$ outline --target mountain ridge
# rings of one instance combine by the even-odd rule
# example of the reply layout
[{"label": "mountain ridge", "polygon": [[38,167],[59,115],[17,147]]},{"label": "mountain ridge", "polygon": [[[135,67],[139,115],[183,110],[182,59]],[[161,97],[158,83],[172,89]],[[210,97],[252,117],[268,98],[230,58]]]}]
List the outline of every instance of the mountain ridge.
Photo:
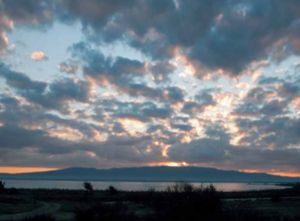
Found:
[{"label": "mountain ridge", "polygon": [[73,167],[50,171],[44,172],[39,172],[16,174],[0,174],[0,179],[19,179],[40,180],[38,179],[47,180],[63,180],[86,181],[86,180],[93,181],[149,181],[147,182],[156,181],[170,181],[174,182],[176,181],[199,182],[257,182],[255,183],[272,182],[276,183],[283,182],[300,182],[300,177],[291,177],[279,176],[263,173],[253,173],[230,170],[224,170],[215,168],[203,167],[178,167],[156,166],[150,167],[138,167],[116,168],[102,169],[79,167]]}]

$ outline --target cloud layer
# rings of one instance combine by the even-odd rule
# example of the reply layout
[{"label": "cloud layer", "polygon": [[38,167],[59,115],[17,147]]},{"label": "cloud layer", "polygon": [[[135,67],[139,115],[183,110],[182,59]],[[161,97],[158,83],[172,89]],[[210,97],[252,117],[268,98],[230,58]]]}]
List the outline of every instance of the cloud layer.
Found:
[{"label": "cloud layer", "polygon": [[[252,170],[281,173],[300,173],[298,162],[300,158],[300,111],[299,36],[300,2],[296,0],[243,0],[239,1],[199,0],[137,0],[86,0],[32,1],[0,0],[0,55],[3,60],[0,65],[0,166],[37,166],[52,167],[85,166],[106,167],[165,164],[172,163],[219,167],[229,169]],[[75,29],[79,27],[83,37],[78,41],[58,41],[58,39],[72,39],[73,32],[54,37],[44,44],[51,45],[46,52],[44,47],[36,48],[35,41],[27,37],[14,36],[15,31],[22,31],[30,36],[37,32],[50,34],[58,24]],[[28,56],[19,58],[27,46],[31,48]],[[61,51],[62,46],[68,50]]]}]

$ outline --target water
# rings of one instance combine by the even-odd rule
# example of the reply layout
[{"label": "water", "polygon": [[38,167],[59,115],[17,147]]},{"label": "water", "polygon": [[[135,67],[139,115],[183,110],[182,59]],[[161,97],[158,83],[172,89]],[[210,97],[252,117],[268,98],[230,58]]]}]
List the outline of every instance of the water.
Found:
[{"label": "water", "polygon": [[[5,182],[7,187],[9,188],[13,187],[18,188],[30,188],[35,189],[39,188],[54,189],[68,189],[70,190],[83,189],[83,181],[68,181],[46,180],[6,180]],[[174,184],[174,182],[142,182],[108,181],[93,181],[92,184],[94,189],[101,190],[107,189],[110,185],[120,190],[133,191],[146,191],[150,189],[154,189],[158,191],[166,190],[167,187]],[[222,191],[240,191],[255,190],[278,189],[286,188],[275,184],[268,184],[246,183],[207,183],[191,182],[192,185],[196,187],[202,185],[200,184],[206,185],[213,184],[217,190]]]}]

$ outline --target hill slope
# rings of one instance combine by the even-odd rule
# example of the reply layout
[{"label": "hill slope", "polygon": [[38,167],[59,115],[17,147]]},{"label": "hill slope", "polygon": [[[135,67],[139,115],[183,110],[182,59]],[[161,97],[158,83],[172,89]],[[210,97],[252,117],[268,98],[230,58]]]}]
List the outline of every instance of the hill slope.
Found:
[{"label": "hill slope", "polygon": [[261,173],[247,173],[235,171],[221,170],[213,168],[193,167],[146,167],[124,168],[101,169],[89,168],[69,168],[60,170],[44,172],[17,174],[0,174],[0,179],[35,179],[58,180],[82,180],[123,181],[182,181],[215,182],[300,182],[300,178],[296,178],[277,176]]}]

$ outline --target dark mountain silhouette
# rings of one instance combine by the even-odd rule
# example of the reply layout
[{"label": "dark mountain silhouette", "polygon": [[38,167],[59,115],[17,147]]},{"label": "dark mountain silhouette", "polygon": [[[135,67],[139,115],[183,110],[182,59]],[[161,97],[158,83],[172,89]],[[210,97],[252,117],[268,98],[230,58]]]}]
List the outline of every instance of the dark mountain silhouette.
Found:
[{"label": "dark mountain silhouette", "polygon": [[86,180],[95,181],[97,180],[102,181],[186,181],[190,182],[194,181],[203,182],[300,182],[300,177],[296,178],[277,176],[261,173],[248,173],[235,171],[223,170],[213,168],[193,167],[171,167],[162,166],[158,167],[146,167],[124,168],[101,169],[89,168],[70,168],[46,172],[41,172],[17,174],[0,174],[0,179],[31,179],[60,180],[78,180],[82,181]]}]

